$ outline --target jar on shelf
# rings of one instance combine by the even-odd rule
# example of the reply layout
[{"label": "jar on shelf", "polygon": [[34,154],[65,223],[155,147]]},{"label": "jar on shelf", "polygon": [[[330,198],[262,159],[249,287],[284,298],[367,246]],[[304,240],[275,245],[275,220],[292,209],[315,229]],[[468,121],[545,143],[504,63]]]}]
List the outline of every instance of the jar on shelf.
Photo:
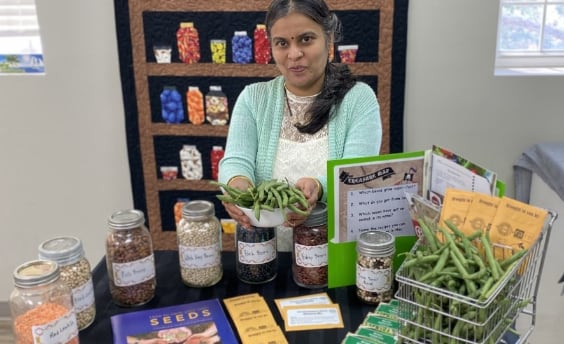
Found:
[{"label": "jar on shelf", "polygon": [[90,264],[85,257],[82,243],[79,238],[70,236],[61,236],[43,242],[39,245],[38,254],[39,259],[53,261],[59,264],[60,272],[60,279],[71,289],[74,308],[78,324],[78,329],[82,330],[91,325],[94,320],[96,312],[94,291]]},{"label": "jar on shelf", "polygon": [[211,49],[212,62],[216,64],[225,64],[226,62],[226,40],[222,39],[214,39],[210,40],[210,51]]},{"label": "jar on shelf", "polygon": [[204,98],[202,93],[197,86],[189,86],[188,90],[186,94],[187,107],[188,111],[188,118],[190,122],[195,125],[199,125],[203,124],[205,120],[204,105]]},{"label": "jar on shelf", "polygon": [[179,28],[176,33],[177,42],[179,57],[182,62],[189,64],[194,63],[198,63],[200,59],[200,52],[199,35],[197,30],[195,27],[193,22],[181,22]]},{"label": "jar on shelf", "polygon": [[228,105],[228,101],[227,97],[223,91],[221,86],[217,85],[213,85],[209,87],[209,92],[205,95],[206,115],[206,119],[210,124],[215,125],[226,125],[229,119]]},{"label": "jar on shelf", "polygon": [[254,57],[255,63],[260,64],[268,64],[271,58],[270,43],[267,36],[266,25],[262,24],[257,24],[254,33]]},{"label": "jar on shelf", "polygon": [[195,145],[184,145],[180,152],[181,167],[181,171],[184,178],[190,180],[199,180],[203,178],[203,169],[201,153],[200,152]]},{"label": "jar on shelf", "polygon": [[222,146],[213,146],[210,155],[212,178],[214,180],[218,180],[219,167],[219,163],[220,161],[223,157],[225,152]]},{"label": "jar on shelf", "polygon": [[108,220],[109,229],[106,240],[106,259],[110,292],[113,300],[118,306],[130,307],[142,305],[150,301],[155,296],[156,282],[156,276],[155,263],[151,236],[145,225],[145,218],[142,211],[134,209],[114,212]]},{"label": "jar on shelf", "polygon": [[253,57],[252,44],[251,38],[247,35],[247,31],[235,31],[234,35],[232,39],[232,55],[233,63],[246,64],[251,62]]},{"label": "jar on shelf", "polygon": [[327,229],[327,207],[326,203],[318,202],[304,223],[298,226],[293,229],[292,273],[294,281],[298,286],[309,288],[322,288],[327,286],[328,276],[328,252]]},{"label": "jar on shelf", "polygon": [[61,279],[59,266],[55,261],[39,260],[33,260],[18,266],[13,273],[14,287],[9,300],[15,338],[15,342],[19,344],[52,343],[79,344],[77,319],[74,311],[71,290]]},{"label": "jar on shelf", "polygon": [[188,286],[193,287],[204,287],[213,286],[221,280],[223,273],[221,258],[221,225],[215,214],[214,204],[208,201],[198,200],[185,203],[182,209],[182,217],[179,222],[177,229],[177,238],[180,268],[182,281]]},{"label": "jar on shelf", "polygon": [[361,233],[357,241],[356,285],[357,295],[360,300],[366,303],[375,305],[381,302],[389,302],[393,296],[393,263],[395,252],[395,239],[393,235],[387,232],[379,231],[369,231]]},{"label": "jar on shelf", "polygon": [[247,229],[238,224],[236,225],[235,243],[236,267],[237,277],[243,282],[251,284],[259,284],[268,282],[276,278],[278,266],[278,258],[276,232],[276,227],[254,227]]},{"label": "jar on shelf", "polygon": [[175,86],[165,86],[162,91],[160,95],[161,107],[161,116],[166,123],[179,123],[183,121],[185,116],[183,107],[181,95]]}]

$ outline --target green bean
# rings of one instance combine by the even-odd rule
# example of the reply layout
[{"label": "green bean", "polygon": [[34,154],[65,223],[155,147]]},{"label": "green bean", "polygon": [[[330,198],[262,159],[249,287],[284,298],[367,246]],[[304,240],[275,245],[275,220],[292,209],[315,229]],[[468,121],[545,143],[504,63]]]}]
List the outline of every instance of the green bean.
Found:
[{"label": "green bean", "polygon": [[431,229],[426,225],[423,219],[420,219],[419,222],[426,241],[428,246],[430,247],[432,252],[436,251],[438,248],[436,237],[433,233]]},{"label": "green bean", "polygon": [[482,233],[481,237],[480,235],[480,240],[482,243],[491,272],[493,276],[496,281],[500,279],[500,271],[498,270],[498,266],[496,265],[496,261],[489,241],[484,233]]}]

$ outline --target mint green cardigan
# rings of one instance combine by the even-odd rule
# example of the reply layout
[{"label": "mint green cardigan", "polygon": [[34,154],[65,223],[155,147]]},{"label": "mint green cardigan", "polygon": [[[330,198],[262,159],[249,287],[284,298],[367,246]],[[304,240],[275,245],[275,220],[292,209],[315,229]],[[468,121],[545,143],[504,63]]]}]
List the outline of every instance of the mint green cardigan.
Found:
[{"label": "mint green cardigan", "polygon": [[[272,171],[278,143],[285,103],[284,79],[281,75],[269,81],[256,83],[246,86],[239,96],[233,109],[227,139],[225,154],[219,165],[219,181],[225,183],[232,177],[238,175],[246,176],[256,184],[272,178]],[[341,103],[332,109],[335,114],[328,124],[329,160],[379,155],[382,136],[382,130],[379,105],[374,92],[371,87],[362,82],[358,82],[347,93]],[[317,176],[326,192],[327,179],[326,174]]]}]

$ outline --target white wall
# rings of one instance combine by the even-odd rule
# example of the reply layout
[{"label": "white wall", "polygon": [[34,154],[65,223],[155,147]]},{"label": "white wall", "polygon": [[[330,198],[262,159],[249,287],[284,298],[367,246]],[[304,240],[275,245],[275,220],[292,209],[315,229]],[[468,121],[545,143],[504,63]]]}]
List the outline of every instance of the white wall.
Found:
[{"label": "white wall", "polygon": [[[36,257],[37,244],[56,235],[76,235],[83,240],[88,257],[94,265],[103,255],[107,218],[113,211],[133,206],[130,183],[112,1],[51,1],[37,1],[43,38],[47,75],[43,77],[0,77],[0,226],[4,251],[0,272],[0,300],[7,300],[12,289],[12,270],[19,264]],[[512,163],[527,147],[539,141],[562,139],[564,96],[564,77],[493,78],[493,72],[497,11],[497,2],[489,0],[412,0],[409,5],[408,44],[405,114],[405,151],[425,149],[437,143],[498,172],[512,193]]]}]

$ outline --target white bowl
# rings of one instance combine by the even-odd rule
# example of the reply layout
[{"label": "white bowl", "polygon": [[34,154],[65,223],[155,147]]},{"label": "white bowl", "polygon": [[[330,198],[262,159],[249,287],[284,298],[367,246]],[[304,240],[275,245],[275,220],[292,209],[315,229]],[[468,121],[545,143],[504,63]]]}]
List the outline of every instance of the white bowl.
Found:
[{"label": "white bowl", "polygon": [[274,227],[282,225],[284,222],[284,218],[282,212],[280,208],[276,208],[272,211],[262,209],[260,212],[260,219],[256,219],[253,209],[236,206],[244,212],[247,217],[249,217],[251,225],[258,227]]}]

